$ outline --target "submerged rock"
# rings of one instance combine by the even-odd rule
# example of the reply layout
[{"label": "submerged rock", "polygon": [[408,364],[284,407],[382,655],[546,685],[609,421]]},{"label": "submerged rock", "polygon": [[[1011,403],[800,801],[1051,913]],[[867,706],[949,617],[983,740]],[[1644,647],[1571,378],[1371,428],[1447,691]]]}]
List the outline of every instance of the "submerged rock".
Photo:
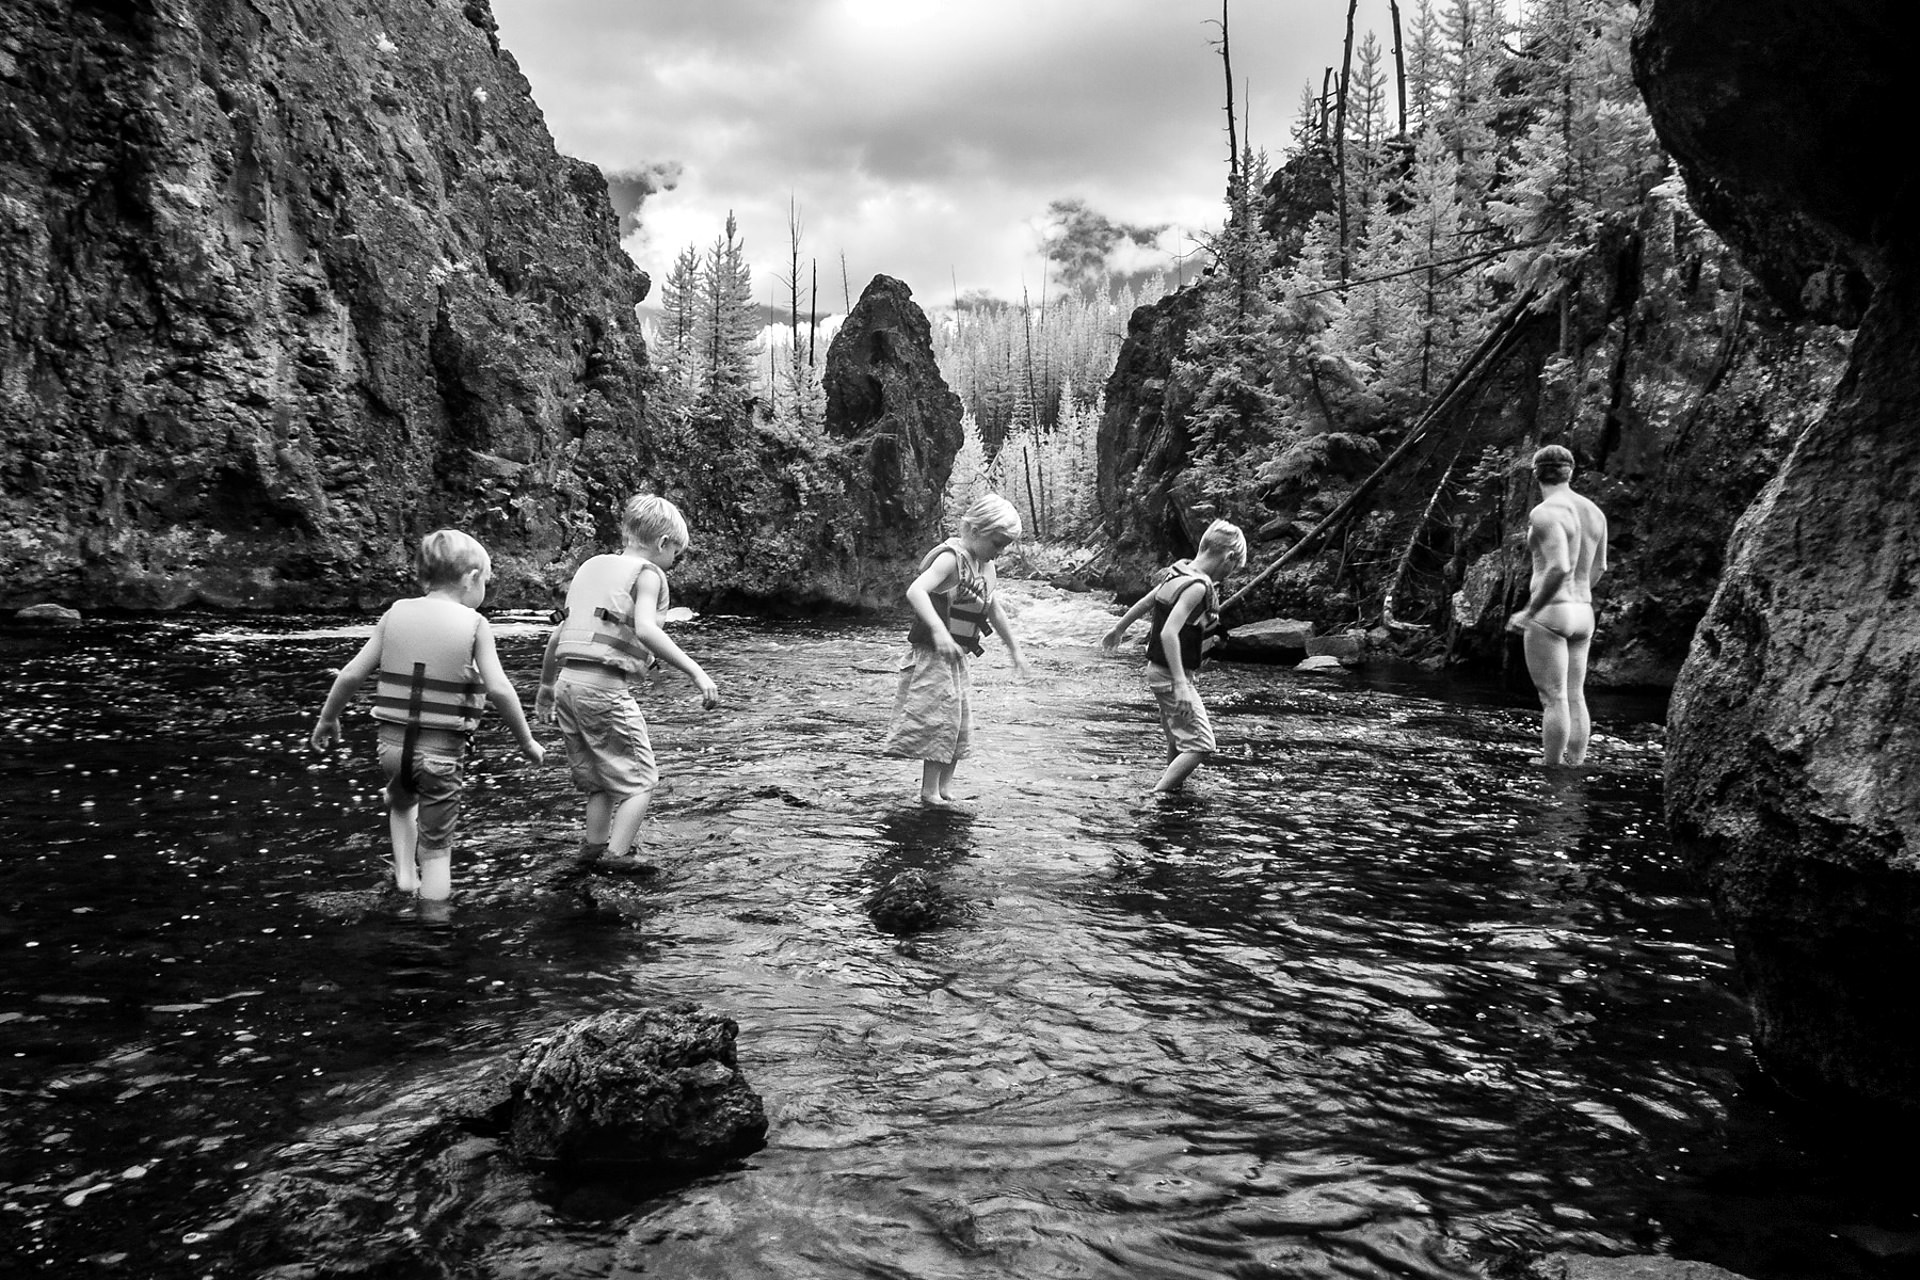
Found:
[{"label": "submerged rock", "polygon": [[1746,1280],[1738,1274],[1708,1263],[1655,1255],[1601,1256],[1564,1252],[1557,1252],[1529,1262],[1525,1274],[1529,1280]]},{"label": "submerged rock", "polygon": [[866,905],[867,914],[877,928],[889,933],[902,934],[920,932],[954,922],[965,915],[965,907],[956,901],[924,870],[910,869],[895,874],[883,883],[868,899]]}]

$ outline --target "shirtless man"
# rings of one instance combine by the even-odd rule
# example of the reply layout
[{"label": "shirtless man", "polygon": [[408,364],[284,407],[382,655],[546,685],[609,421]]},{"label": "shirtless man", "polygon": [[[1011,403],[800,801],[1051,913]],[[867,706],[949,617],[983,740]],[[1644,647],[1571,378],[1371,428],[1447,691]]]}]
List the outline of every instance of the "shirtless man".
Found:
[{"label": "shirtless man", "polygon": [[1591,585],[1606,571],[1608,525],[1598,505],[1570,489],[1575,459],[1565,447],[1549,444],[1533,454],[1532,465],[1543,499],[1530,511],[1531,592],[1526,607],[1512,615],[1506,629],[1523,633],[1526,663],[1543,707],[1541,764],[1575,766],[1584,763],[1591,727],[1584,691],[1589,650],[1595,627]]}]

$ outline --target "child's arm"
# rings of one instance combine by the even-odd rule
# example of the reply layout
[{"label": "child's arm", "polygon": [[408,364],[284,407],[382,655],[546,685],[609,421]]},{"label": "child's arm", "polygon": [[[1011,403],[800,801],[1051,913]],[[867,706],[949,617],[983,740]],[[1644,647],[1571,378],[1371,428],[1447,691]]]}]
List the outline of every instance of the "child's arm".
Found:
[{"label": "child's arm", "polygon": [[340,736],[340,716],[350,698],[360,686],[377,668],[381,652],[384,618],[376,624],[374,632],[360,650],[336,675],[310,736],[310,745],[317,750],[326,750],[336,743]]},{"label": "child's arm", "polygon": [[539,688],[536,694],[534,709],[534,720],[544,724],[551,724],[555,718],[554,705],[555,690],[561,664],[557,650],[560,626],[556,625],[550,635],[543,657]]},{"label": "child's arm", "polygon": [[[1167,619],[1161,630],[1161,649],[1172,680],[1175,709],[1184,716],[1192,715],[1196,696],[1180,650],[1179,635],[1197,604],[1204,602],[1207,590],[1197,580],[1182,589],[1171,605]],[[1197,596],[1193,593],[1196,586],[1201,588]]]},{"label": "child's arm", "polygon": [[516,692],[500,665],[490,627],[482,617],[478,622],[474,650],[474,660],[491,703],[507,722],[519,742],[523,755],[536,764],[543,760],[544,749],[533,737]]},{"label": "child's arm", "polygon": [[[642,589],[649,569],[642,569],[636,581],[635,607],[632,627],[638,638],[658,658],[688,675],[695,683],[700,692],[703,708],[711,710],[719,705],[720,697],[717,686],[707,673],[670,638],[658,621],[658,591]],[[649,565],[653,572],[660,573],[658,567]]]},{"label": "child's arm", "polygon": [[1151,610],[1154,601],[1155,591],[1149,591],[1140,597],[1106,635],[1101,642],[1102,648],[1109,652],[1115,650],[1132,624]]},{"label": "child's arm", "polygon": [[[950,662],[964,661],[964,653],[953,639],[932,603],[931,594],[952,589],[959,576],[958,557],[955,553],[950,564],[946,555],[935,555],[929,565],[908,586],[905,593],[907,600],[924,627],[932,637],[933,648]],[[990,613],[990,620],[997,622]]]},{"label": "child's arm", "polygon": [[997,596],[988,604],[988,619],[994,629],[1002,638],[1007,647],[1012,663],[1017,674],[1025,678],[1030,674],[1017,638],[1002,609]]}]

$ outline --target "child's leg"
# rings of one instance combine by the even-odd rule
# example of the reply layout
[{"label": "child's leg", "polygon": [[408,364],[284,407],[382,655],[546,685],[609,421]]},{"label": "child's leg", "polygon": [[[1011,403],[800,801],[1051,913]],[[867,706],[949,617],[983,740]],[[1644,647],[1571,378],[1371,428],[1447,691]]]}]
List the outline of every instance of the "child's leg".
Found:
[{"label": "child's leg", "polygon": [[953,800],[952,789],[953,779],[959,762],[955,761],[942,765],[939,770],[938,785],[938,797],[945,802]]},{"label": "child's leg", "polygon": [[406,893],[416,892],[421,884],[416,859],[419,808],[417,797],[390,782],[386,788],[393,882],[397,890]]},{"label": "child's leg", "polygon": [[609,841],[612,815],[615,807],[612,797],[605,791],[596,791],[587,796],[584,839],[587,845],[606,845]]},{"label": "child's leg", "polygon": [[1180,790],[1188,777],[1203,763],[1208,759],[1210,753],[1196,750],[1182,751],[1173,758],[1154,788],[1155,792],[1170,792]]},{"label": "child's leg", "polygon": [[420,899],[430,902],[445,902],[451,894],[451,850],[459,819],[464,778],[463,760],[457,756],[431,755],[417,759],[415,776],[420,795],[418,816],[419,836],[415,849]]},{"label": "child's leg", "polygon": [[923,772],[920,793],[920,799],[923,804],[937,804],[941,799],[941,787],[943,783],[943,771],[946,780],[950,780],[952,765],[944,765],[936,761],[928,760],[923,762]]},{"label": "child's leg", "polygon": [[637,794],[626,797],[613,810],[606,843],[608,856],[617,857],[625,855],[634,845],[642,822],[649,807],[652,792],[650,788]]},{"label": "child's leg", "polygon": [[434,902],[446,901],[451,895],[451,848],[429,849],[424,848],[419,851],[418,862],[418,880],[419,896],[423,901]]},{"label": "child's leg", "polygon": [[1184,707],[1175,699],[1170,676],[1159,670],[1150,670],[1149,683],[1155,694],[1163,730],[1167,740],[1169,762],[1153,790],[1162,793],[1180,790],[1190,775],[1211,756],[1216,748],[1215,738],[1206,708],[1196,693]]},{"label": "child's leg", "polygon": [[410,804],[402,808],[390,808],[388,812],[391,849],[391,866],[395,888],[402,892],[411,893],[420,888],[420,874],[416,857],[418,834],[418,806]]}]

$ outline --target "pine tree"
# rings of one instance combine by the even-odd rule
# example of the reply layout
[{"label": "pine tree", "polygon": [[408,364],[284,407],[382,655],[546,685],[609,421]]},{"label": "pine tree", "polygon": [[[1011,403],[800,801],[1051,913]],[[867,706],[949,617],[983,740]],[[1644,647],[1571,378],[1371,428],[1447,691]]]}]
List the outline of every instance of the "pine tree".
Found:
[{"label": "pine tree", "polygon": [[697,394],[699,363],[695,356],[696,327],[701,304],[700,257],[697,249],[689,245],[681,251],[662,287],[661,301],[663,313],[651,356],[657,377],[654,393],[654,411],[684,419]]},{"label": "pine tree", "polygon": [[1262,224],[1260,194],[1268,178],[1267,158],[1249,153],[1229,182],[1229,219],[1210,245],[1213,263],[1199,317],[1174,368],[1174,376],[1191,396],[1187,425],[1194,445],[1189,481],[1214,504],[1231,503],[1246,483],[1244,454],[1268,436],[1280,407],[1274,384],[1277,316],[1270,279],[1275,245]]},{"label": "pine tree", "polygon": [[1441,103],[1444,63],[1437,23],[1430,0],[1420,0],[1406,34],[1406,64],[1409,118],[1408,129],[1415,133],[1433,122]]},{"label": "pine tree", "polygon": [[700,381],[698,405],[702,417],[734,420],[753,392],[757,370],[758,331],[755,321],[750,268],[746,262],[734,215],[729,211],[723,235],[717,238],[706,256],[699,275],[700,299],[695,326]]},{"label": "pine tree", "polygon": [[1501,277],[1523,287],[1536,286],[1552,275],[1569,275],[1587,254],[1639,218],[1645,199],[1661,176],[1664,162],[1641,99],[1631,83],[1627,45],[1632,17],[1627,7],[1604,0],[1541,0],[1529,8],[1520,32],[1529,54],[1521,97],[1532,119],[1499,198],[1490,204],[1490,219],[1509,233],[1517,246],[1501,266]]}]

